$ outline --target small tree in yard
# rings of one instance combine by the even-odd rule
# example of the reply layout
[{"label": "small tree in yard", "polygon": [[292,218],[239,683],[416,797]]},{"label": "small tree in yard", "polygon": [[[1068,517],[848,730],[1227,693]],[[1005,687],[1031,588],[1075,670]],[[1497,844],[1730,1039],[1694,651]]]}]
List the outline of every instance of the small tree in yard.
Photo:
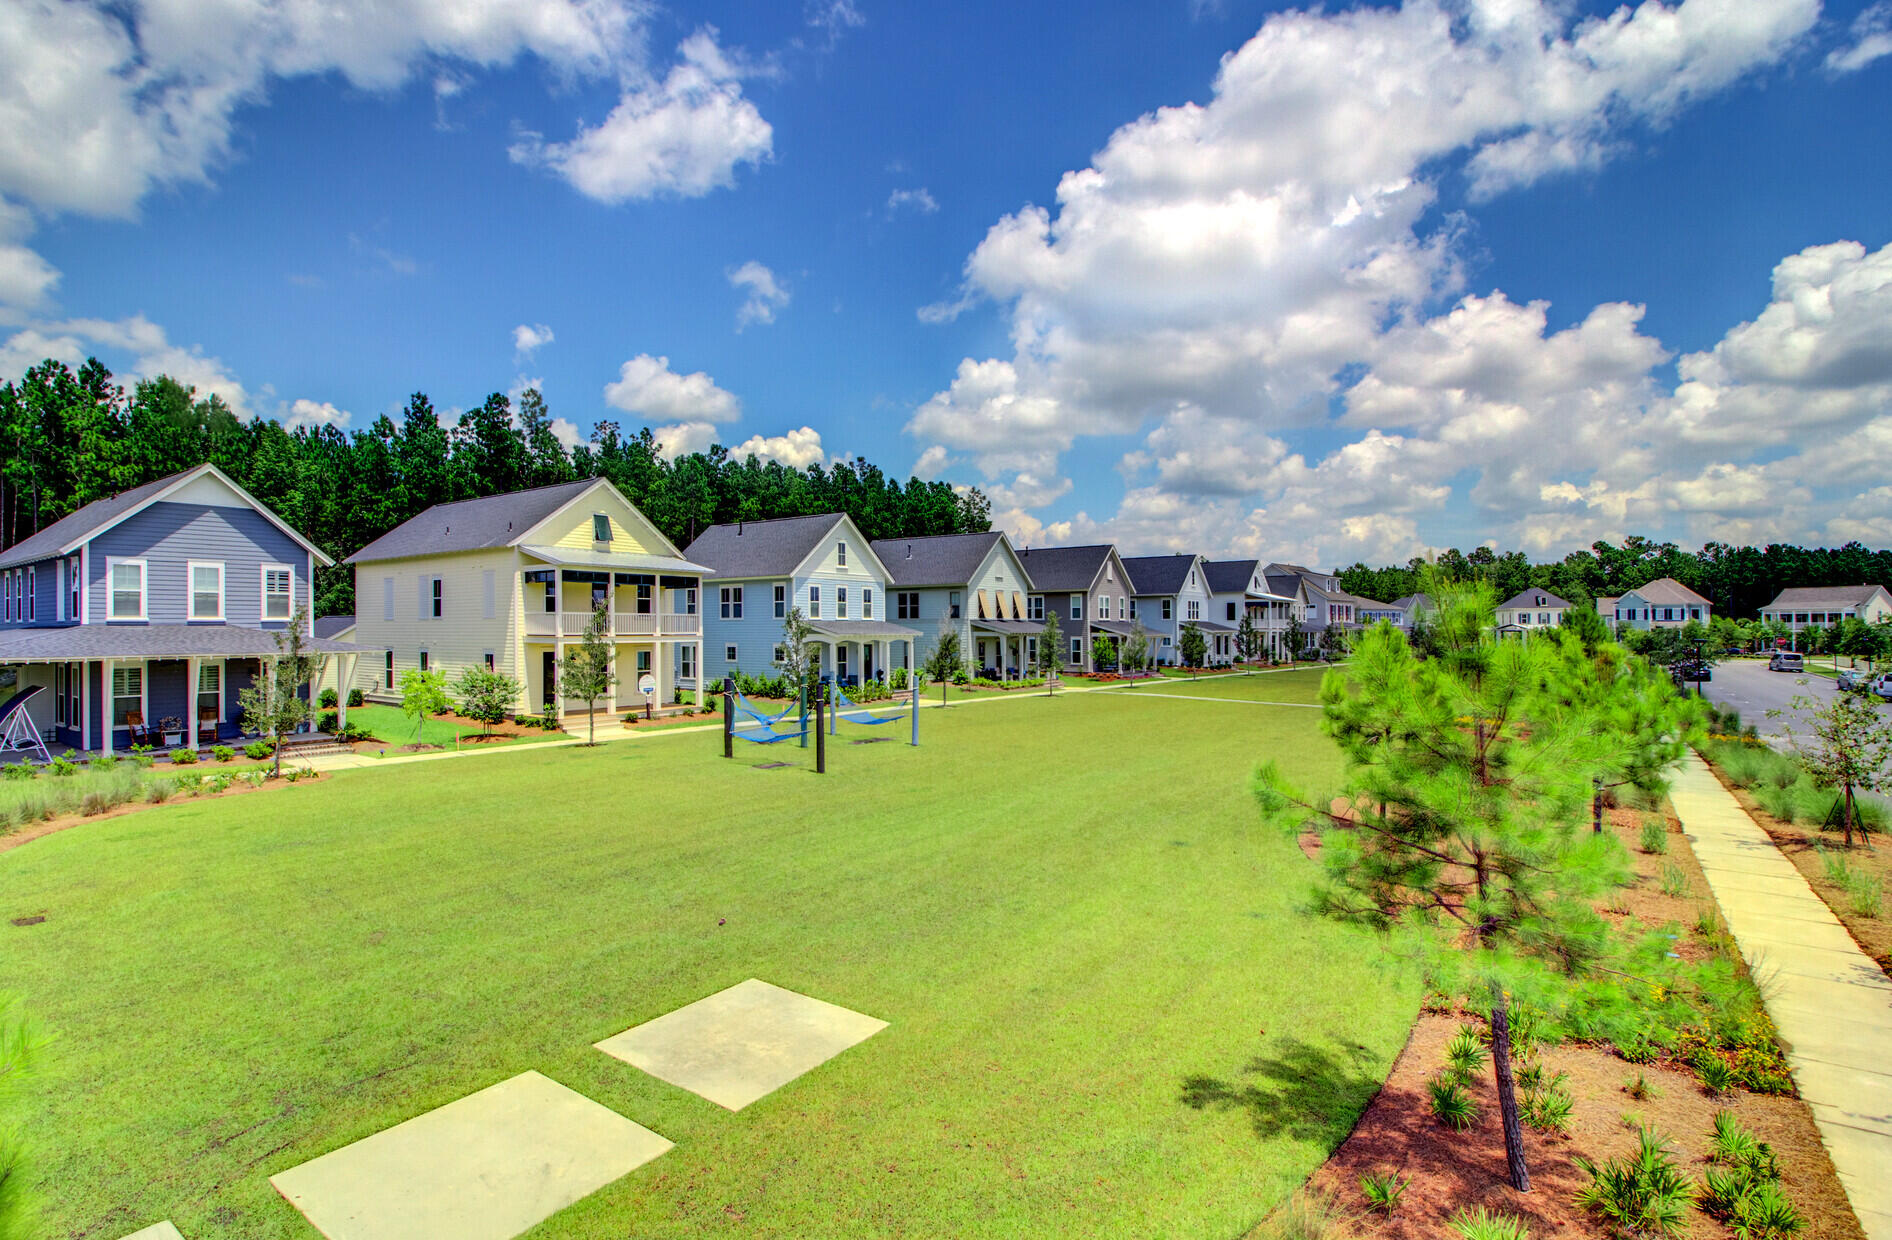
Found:
[{"label": "small tree in yard", "polygon": [[1045,624],[1037,639],[1036,669],[1046,680],[1047,695],[1053,694],[1057,672],[1061,665],[1061,652],[1064,640],[1057,614],[1054,610],[1047,609]]},{"label": "small tree in yard", "polygon": [[1127,670],[1140,673],[1148,669],[1150,658],[1150,645],[1148,636],[1139,619],[1132,621],[1132,630],[1126,641],[1123,654],[1123,664]]},{"label": "small tree in yard", "polygon": [[[1892,787],[1892,775],[1887,772],[1892,760],[1892,717],[1880,708],[1869,693],[1840,693],[1827,700],[1797,694],[1786,710],[1768,710],[1769,718],[1788,717],[1782,730],[1811,777],[1820,787],[1840,790],[1845,847],[1853,847],[1856,790],[1884,790]],[[1803,731],[1795,728],[1795,715]]]},{"label": "small tree in yard", "polygon": [[1093,666],[1102,672],[1107,666],[1122,671],[1116,639],[1111,634],[1101,633],[1093,638],[1092,649]]},{"label": "small tree in yard", "polygon": [[416,721],[414,744],[420,740],[427,717],[447,711],[451,704],[448,695],[444,672],[412,668],[403,673],[399,685],[402,695],[402,710]]},{"label": "small tree in yard", "polygon": [[1298,661],[1302,656],[1305,639],[1305,628],[1304,623],[1297,610],[1290,616],[1287,630],[1288,642],[1289,662]]},{"label": "small tree in yard", "polygon": [[521,691],[520,682],[514,678],[478,665],[471,665],[463,669],[455,688],[459,698],[461,713],[491,727],[498,724],[513,710]]},{"label": "small tree in yard", "polygon": [[1350,668],[1329,670],[1322,684],[1323,728],[1340,746],[1347,774],[1339,797],[1306,795],[1292,788],[1272,762],[1258,772],[1256,790],[1266,818],[1297,833],[1311,822],[1320,828],[1324,878],[1313,907],[1326,916],[1374,929],[1425,966],[1432,986],[1483,999],[1489,1013],[1493,1061],[1511,1184],[1520,1192],[1530,1189],[1512,1066],[1511,1013],[1515,993],[1570,995],[1579,979],[1597,978],[1613,942],[1592,901],[1628,876],[1621,842],[1579,830],[1602,747],[1593,715],[1557,689],[1588,670],[1579,641],[1548,635],[1529,642],[1498,642],[1492,630],[1494,596],[1488,584],[1425,584],[1439,608],[1434,627],[1441,654],[1421,663],[1398,631],[1381,625],[1363,635]]},{"label": "small tree in yard", "polygon": [[1331,661],[1348,653],[1349,645],[1346,632],[1334,626],[1330,625],[1322,629],[1318,642],[1320,650],[1324,657]]},{"label": "small tree in yard", "polygon": [[783,638],[781,643],[782,657],[774,664],[781,672],[790,690],[798,696],[816,680],[818,650],[810,639],[814,630],[799,607],[790,607],[784,617]]},{"label": "small tree in yard", "polygon": [[1181,661],[1193,671],[1200,668],[1206,656],[1206,641],[1201,631],[1194,622],[1184,622],[1178,640],[1178,650]]},{"label": "small tree in yard", "polygon": [[285,628],[273,635],[278,654],[262,660],[261,672],[254,685],[239,692],[239,702],[246,730],[270,737],[274,748],[273,775],[281,775],[282,739],[312,717],[311,705],[302,692],[320,672],[325,659],[309,652],[304,644],[309,630],[306,605],[298,608]]},{"label": "small tree in yard", "polygon": [[1237,655],[1244,661],[1251,661],[1257,658],[1261,649],[1261,636],[1255,624],[1253,613],[1244,608],[1235,634],[1235,646]]},{"label": "small tree in yard", "polygon": [[612,669],[613,647],[608,635],[610,620],[605,604],[600,603],[594,610],[585,632],[576,646],[568,648],[563,667],[558,672],[558,696],[586,701],[588,722],[587,745],[595,745],[595,700],[608,694],[618,679]]},{"label": "small tree in yard", "polygon": [[947,685],[962,668],[962,660],[959,634],[950,617],[942,617],[934,647],[925,662],[922,669],[926,676],[939,682],[942,690],[942,702],[946,700]]},{"label": "small tree in yard", "polygon": [[1602,832],[1602,812],[1607,798],[1618,789],[1633,788],[1652,798],[1667,791],[1669,774],[1685,758],[1689,743],[1699,733],[1705,711],[1700,700],[1679,695],[1669,677],[1645,659],[1631,657],[1623,647],[1610,641],[1591,649],[1580,627],[1567,630],[1590,658],[1587,674],[1568,676],[1557,686],[1569,709],[1589,711],[1612,743],[1600,751],[1592,786],[1591,821],[1593,833]]}]

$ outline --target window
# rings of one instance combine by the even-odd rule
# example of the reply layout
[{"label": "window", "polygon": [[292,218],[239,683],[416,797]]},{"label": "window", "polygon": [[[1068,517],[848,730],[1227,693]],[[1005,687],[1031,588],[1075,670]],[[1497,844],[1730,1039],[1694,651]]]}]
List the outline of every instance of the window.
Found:
[{"label": "window", "polygon": [[57,664],[54,669],[55,715],[55,725],[67,726],[67,706],[68,694],[67,679],[69,671],[69,664]]},{"label": "window", "polygon": [[1693,620],[1700,620],[1700,608],[1691,606],[1689,609],[1689,618]]},{"label": "window", "polygon": [[687,644],[679,646],[679,669],[681,678],[693,679],[695,675],[696,646]]},{"label": "window", "polygon": [[1662,620],[1669,621],[1674,619],[1674,608],[1670,607],[1664,607]]},{"label": "window", "polygon": [[1070,662],[1074,664],[1082,664],[1082,639],[1074,635],[1070,640]]},{"label": "window", "polygon": [[392,690],[394,686],[394,656],[392,651],[388,649],[385,653],[384,672],[384,688]]},{"label": "window", "polygon": [[383,587],[383,621],[394,621],[394,579],[391,575],[382,579]]},{"label": "window", "polygon": [[651,669],[652,652],[648,650],[639,650],[637,654],[636,667],[639,674],[648,673]]},{"label": "window", "polygon": [[785,584],[776,584],[773,588],[774,617],[779,618],[784,618],[786,613],[787,588]]},{"label": "window", "polygon": [[609,515],[601,514],[593,514],[592,520],[593,526],[593,540],[597,542],[612,542],[612,530]]},{"label": "window", "polygon": [[1128,618],[1134,621],[1138,615],[1138,605],[1137,601],[1134,597],[1129,600]]},{"label": "window", "polygon": [[68,561],[69,613],[67,619],[74,621],[82,621],[81,564],[79,557],[74,556]]},{"label": "window", "polygon": [[1039,595],[1032,595],[1027,597],[1027,616],[1030,620],[1040,622],[1044,621],[1044,598]]},{"label": "window", "polygon": [[224,616],[224,564],[220,562],[205,562],[189,561],[187,565],[190,594],[189,616],[190,620],[222,620]]},{"label": "window", "polygon": [[1168,598],[1161,599],[1160,615],[1162,620],[1172,620],[1172,600]]},{"label": "window", "polygon": [[1230,622],[1236,621],[1237,617],[1236,613],[1237,609],[1237,605],[1233,602],[1226,603],[1226,619]]},{"label": "window", "polygon": [[848,592],[846,587],[838,587],[836,592],[837,618],[844,619],[848,617]]},{"label": "window", "polygon": [[846,543],[843,541],[837,543],[837,567],[846,567],[847,563],[847,550]]},{"label": "window", "polygon": [[956,620],[961,618],[961,595],[957,592],[950,592],[949,597],[949,618]]},{"label": "window", "polygon": [[112,674],[112,719],[114,728],[126,726],[128,715],[134,711],[144,715],[144,670],[141,664],[115,667]]},{"label": "window", "polygon": [[108,578],[110,585],[110,618],[116,620],[141,620],[145,618],[146,584],[146,564],[144,560],[126,560],[108,559]]},{"label": "window", "polygon": [[773,646],[773,662],[778,666],[786,662],[786,645],[778,643]]},{"label": "window", "polygon": [[871,588],[864,587],[862,591],[862,618],[867,619],[873,619],[873,593]]},{"label": "window", "polygon": [[26,619],[31,621],[36,619],[36,566],[29,566],[26,570],[25,586],[26,592]]},{"label": "window", "polygon": [[221,723],[223,718],[221,683],[222,664],[207,662],[199,665],[196,704],[198,717],[211,716]]},{"label": "window", "polygon": [[419,670],[424,673],[430,670],[430,652],[422,648],[418,653],[418,660]]},{"label": "window", "polygon": [[0,619],[11,622],[14,618],[14,573],[8,572],[0,576]]},{"label": "window", "polygon": [[291,569],[286,566],[264,565],[262,569],[262,602],[261,619],[266,620],[286,620],[290,619],[293,576]]},{"label": "window", "polygon": [[556,578],[544,582],[544,612],[551,613],[558,611],[558,586]]},{"label": "window", "polygon": [[733,587],[721,587],[719,595],[720,619],[741,619],[743,612],[743,589],[740,585]]},{"label": "window", "polygon": [[1038,637],[1034,635],[1028,635],[1026,639],[1026,652],[1025,661],[1028,667],[1036,668],[1038,660]]},{"label": "window", "polygon": [[919,603],[919,592],[897,592],[896,597],[896,606],[897,618],[903,620],[916,620],[920,618]]},{"label": "window", "polygon": [[484,669],[489,673],[496,670],[496,663],[495,652],[491,650],[485,650],[483,653],[483,661]]},{"label": "window", "polygon": [[1201,618],[1200,613],[1200,600],[1188,600],[1186,611],[1188,620],[1198,620]]},{"label": "window", "polygon": [[430,613],[432,618],[442,618],[443,614],[444,592],[444,583],[442,577],[435,576],[430,579]]},{"label": "window", "polygon": [[67,682],[69,697],[67,705],[67,717],[69,725],[75,727],[83,726],[84,712],[81,695],[86,683],[86,665],[81,663],[67,665]]},{"label": "window", "polygon": [[808,589],[809,609],[810,618],[819,619],[821,615],[821,605],[820,586],[810,585]]},{"label": "window", "polygon": [[1098,618],[1102,621],[1108,621],[1110,618],[1110,600],[1108,595],[1099,597],[1099,607]]},{"label": "window", "polygon": [[482,619],[491,620],[495,618],[496,596],[495,571],[489,569],[482,572],[481,588],[482,592]]},{"label": "window", "polygon": [[1172,646],[1173,642],[1172,635],[1164,634],[1162,638],[1162,646],[1167,647]]},{"label": "window", "polygon": [[738,662],[738,646],[732,643],[725,646],[725,659],[727,663],[734,664]]},{"label": "window", "polygon": [[1075,620],[1082,620],[1084,616],[1084,595],[1072,595],[1070,599],[1070,619]]},{"label": "window", "polygon": [[1537,624],[1544,626],[1548,626],[1551,622],[1551,618],[1549,613],[1538,613]]},{"label": "window", "polygon": [[687,588],[683,591],[684,599],[684,614],[693,615],[697,614],[698,593],[696,588]]}]

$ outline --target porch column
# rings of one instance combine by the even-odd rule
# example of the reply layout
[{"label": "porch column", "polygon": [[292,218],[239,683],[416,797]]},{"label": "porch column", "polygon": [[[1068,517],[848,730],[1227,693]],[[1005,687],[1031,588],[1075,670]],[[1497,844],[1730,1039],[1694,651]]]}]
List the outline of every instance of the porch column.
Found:
[{"label": "porch column", "polygon": [[[91,748],[90,732],[91,713],[92,715],[90,688],[90,661],[83,661],[77,664],[80,680],[79,698],[80,702],[80,742],[78,749],[83,753]],[[68,683],[69,694],[71,687]]]},{"label": "porch column", "polygon": [[652,700],[654,708],[671,704],[672,662],[676,655],[676,643],[659,640],[653,640],[653,674],[656,691]]},{"label": "porch column", "polygon": [[336,662],[338,674],[338,728],[346,728],[348,697],[357,672],[358,654],[350,653],[337,656]]},{"label": "porch column", "polygon": [[108,757],[112,756],[114,743],[113,732],[114,703],[112,697],[112,677],[115,661],[110,659],[101,660],[102,734],[102,753]]},{"label": "porch column", "polygon": [[186,677],[187,681],[185,726],[187,739],[186,746],[194,749],[197,745],[198,711],[198,659],[192,655],[186,659],[187,668]]}]

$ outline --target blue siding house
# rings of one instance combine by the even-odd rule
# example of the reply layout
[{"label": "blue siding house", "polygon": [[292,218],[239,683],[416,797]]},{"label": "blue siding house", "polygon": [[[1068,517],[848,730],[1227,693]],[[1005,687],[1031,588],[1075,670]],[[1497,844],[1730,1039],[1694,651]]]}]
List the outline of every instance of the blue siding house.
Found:
[{"label": "blue siding house", "polygon": [[[35,685],[43,691],[27,704],[36,730],[53,746],[110,753],[130,746],[134,726],[160,748],[240,735],[239,692],[255,681],[261,660],[277,653],[276,636],[311,599],[314,566],[333,561],[212,465],[205,464],[87,505],[0,553],[0,700]],[[356,646],[315,640],[316,651],[352,661]]]},{"label": "blue siding house", "polygon": [[1230,623],[1210,617],[1211,597],[1205,558],[1192,554],[1171,555],[1123,558],[1122,562],[1132,581],[1132,616],[1149,632],[1150,652],[1158,665],[1175,666],[1181,664],[1180,639],[1183,624],[1193,622],[1205,637],[1205,656],[1212,665],[1233,661],[1233,637],[1240,620]]},{"label": "blue siding house", "polygon": [[832,514],[720,525],[705,530],[684,552],[685,559],[704,568],[703,672],[713,681],[737,670],[749,675],[778,674],[784,621],[790,608],[799,608],[812,627],[811,641],[820,649],[819,674],[848,683],[883,678],[893,666],[910,666],[912,643],[921,636],[918,628],[888,620],[890,575],[860,531],[845,514]]},{"label": "blue siding house", "polygon": [[1036,663],[1038,636],[1044,626],[1042,599],[1034,594],[1030,579],[1005,533],[988,532],[880,540],[873,544],[877,557],[889,572],[894,600],[892,619],[919,629],[917,662],[924,664],[946,631],[956,631],[963,660],[972,674],[1012,680],[1029,674]]}]

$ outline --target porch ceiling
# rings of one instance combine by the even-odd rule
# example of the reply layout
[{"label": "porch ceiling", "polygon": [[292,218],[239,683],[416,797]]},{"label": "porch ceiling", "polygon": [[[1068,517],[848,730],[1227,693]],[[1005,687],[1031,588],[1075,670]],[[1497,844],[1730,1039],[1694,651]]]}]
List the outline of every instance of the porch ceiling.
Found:
[{"label": "porch ceiling", "polygon": [[[21,629],[0,633],[0,663],[50,663],[104,659],[182,659],[189,658],[268,657],[280,654],[275,632],[228,625],[118,625],[90,624],[55,628]],[[311,639],[304,648],[320,654],[351,654],[368,652],[368,647],[326,639]]]},{"label": "porch ceiling", "polygon": [[843,640],[875,639],[896,640],[911,640],[922,636],[918,630],[885,621],[854,620],[809,621],[810,630],[817,636]]},{"label": "porch ceiling", "polygon": [[546,563],[573,568],[706,576],[713,570],[677,557],[651,554],[574,549],[548,545],[531,544],[518,547],[523,554]]}]

